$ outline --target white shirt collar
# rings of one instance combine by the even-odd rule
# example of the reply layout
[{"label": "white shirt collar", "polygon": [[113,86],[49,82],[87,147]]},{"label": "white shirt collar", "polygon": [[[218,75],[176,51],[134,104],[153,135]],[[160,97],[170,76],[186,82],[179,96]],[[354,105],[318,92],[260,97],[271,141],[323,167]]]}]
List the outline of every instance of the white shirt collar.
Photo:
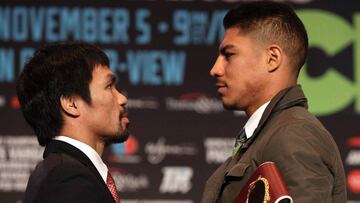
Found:
[{"label": "white shirt collar", "polygon": [[244,127],[245,129],[247,139],[248,138],[250,138],[253,134],[258,125],[263,114],[266,108],[270,102],[271,101],[268,101],[258,108],[251,116],[246,123]]},{"label": "white shirt collar", "polygon": [[88,145],[84,143],[69,137],[65,136],[57,136],[52,139],[65,142],[75,147],[81,151],[89,158],[96,168],[105,182],[106,184],[106,181],[108,170],[107,166],[104,163],[99,155],[93,148]]}]

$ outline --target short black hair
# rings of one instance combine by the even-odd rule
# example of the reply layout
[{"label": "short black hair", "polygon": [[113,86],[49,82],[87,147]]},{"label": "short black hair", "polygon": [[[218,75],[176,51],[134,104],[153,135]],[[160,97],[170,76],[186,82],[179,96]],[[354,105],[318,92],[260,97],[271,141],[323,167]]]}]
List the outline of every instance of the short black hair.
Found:
[{"label": "short black hair", "polygon": [[61,96],[67,97],[74,96],[79,96],[86,102],[90,104],[91,100],[89,85],[92,79],[92,74],[94,67],[98,65],[109,66],[109,60],[105,53],[93,45],[79,42],[69,42],[67,43],[56,43],[47,45],[35,51],[33,55],[25,65],[23,70],[18,78],[16,88],[22,112],[26,120],[34,130],[40,145],[44,146],[54,137],[58,135],[63,125],[63,118],[61,113],[60,100]]},{"label": "short black hair", "polygon": [[235,27],[239,28],[242,34],[253,34],[257,40],[260,40],[267,43],[274,43],[280,46],[284,51],[287,56],[289,56],[292,65],[298,72],[304,64],[307,56],[308,48],[308,36],[304,25],[295,12],[289,5],[283,3],[267,1],[259,1],[257,2],[250,2],[242,3],[237,7],[228,11],[223,20],[223,25],[225,29]]}]

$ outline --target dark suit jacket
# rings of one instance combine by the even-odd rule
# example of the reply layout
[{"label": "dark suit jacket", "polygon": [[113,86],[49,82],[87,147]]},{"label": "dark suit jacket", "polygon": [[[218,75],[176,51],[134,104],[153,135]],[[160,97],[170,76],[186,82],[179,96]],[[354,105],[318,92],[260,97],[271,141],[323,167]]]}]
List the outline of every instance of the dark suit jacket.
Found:
[{"label": "dark suit jacket", "polygon": [[345,175],[339,151],[335,142],[330,134],[316,118],[307,111],[307,101],[299,85],[282,90],[271,101],[264,112],[259,124],[252,137],[246,142],[244,146],[236,157],[230,158],[217,169],[207,181],[203,195],[202,202],[207,203],[219,202],[224,203],[232,203],[240,191],[251,175],[261,163],[271,161],[276,163],[288,187],[290,193],[295,203],[346,203],[346,194]]},{"label": "dark suit jacket", "polygon": [[101,177],[97,170],[88,157],[78,149],[67,143],[61,141],[53,140],[46,146],[44,154],[44,160],[39,163],[30,177],[25,194],[24,203],[51,203],[114,203],[113,198],[104,181]]}]

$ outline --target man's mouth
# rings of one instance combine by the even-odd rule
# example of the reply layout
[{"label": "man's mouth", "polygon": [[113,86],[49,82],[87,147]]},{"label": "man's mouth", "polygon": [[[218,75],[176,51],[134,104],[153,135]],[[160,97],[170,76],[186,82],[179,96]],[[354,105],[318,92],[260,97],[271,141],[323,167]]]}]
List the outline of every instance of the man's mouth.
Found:
[{"label": "man's mouth", "polygon": [[219,83],[216,83],[217,90],[219,94],[224,94],[226,90],[227,86],[225,83],[217,82]]},{"label": "man's mouth", "polygon": [[128,118],[128,112],[126,108],[121,114],[120,112],[120,121],[123,129],[124,129],[129,125],[130,121]]}]

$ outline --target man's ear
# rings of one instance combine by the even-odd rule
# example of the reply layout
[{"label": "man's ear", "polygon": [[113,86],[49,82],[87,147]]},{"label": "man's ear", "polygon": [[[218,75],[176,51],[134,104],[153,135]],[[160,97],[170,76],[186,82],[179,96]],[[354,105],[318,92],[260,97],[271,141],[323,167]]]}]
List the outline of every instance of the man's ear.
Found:
[{"label": "man's ear", "polygon": [[273,72],[277,70],[280,66],[283,61],[284,55],[284,53],[281,47],[275,44],[271,45],[270,45],[267,50],[267,62],[268,72]]},{"label": "man's ear", "polygon": [[78,117],[80,114],[80,110],[79,112],[77,101],[75,97],[71,96],[67,97],[62,95],[60,98],[60,102],[62,110],[67,114],[73,117]]}]

